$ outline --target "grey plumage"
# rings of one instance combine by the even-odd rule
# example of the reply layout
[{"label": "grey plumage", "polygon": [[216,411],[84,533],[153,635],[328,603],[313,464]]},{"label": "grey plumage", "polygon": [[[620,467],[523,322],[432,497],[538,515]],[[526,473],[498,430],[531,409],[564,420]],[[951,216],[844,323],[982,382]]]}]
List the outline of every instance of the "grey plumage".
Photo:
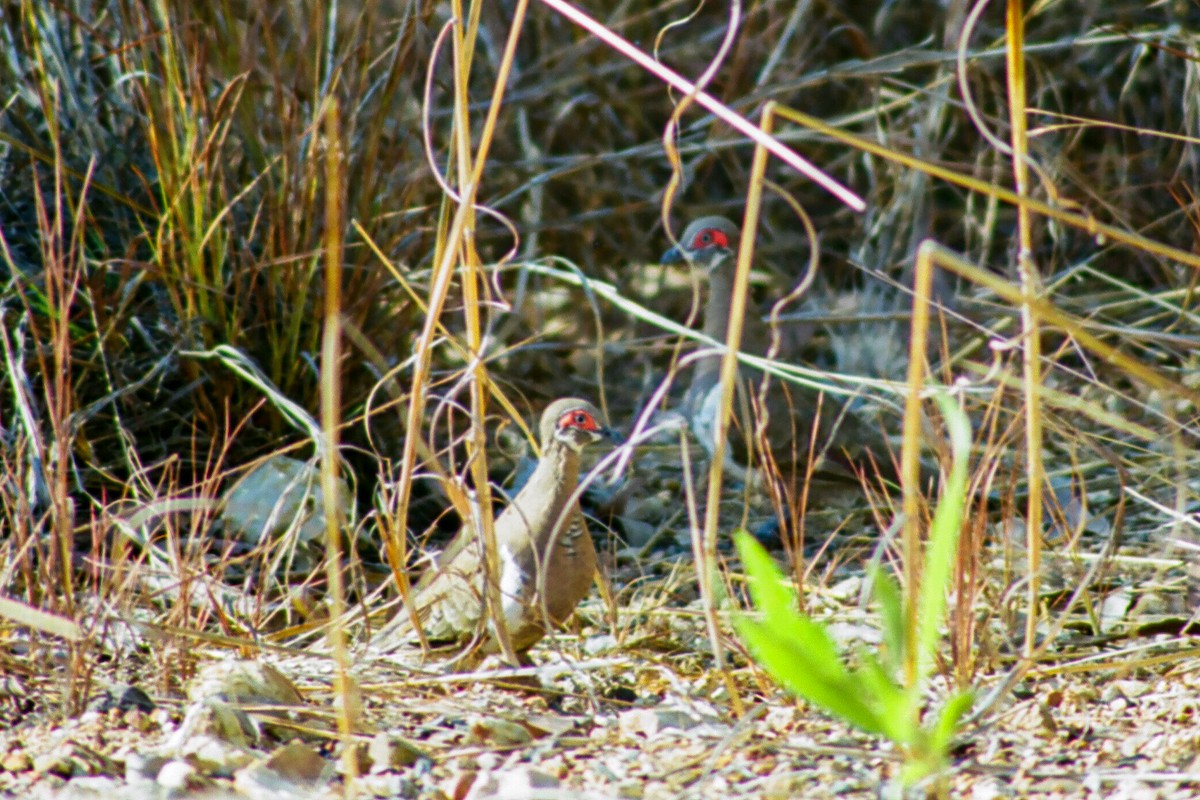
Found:
[{"label": "grey plumage", "polygon": [[[821,400],[816,391],[774,379],[765,410],[769,415],[766,436],[774,462],[781,468],[806,462],[813,428],[817,427],[815,443],[818,453],[827,448],[828,459],[820,477],[850,479],[846,466],[871,462],[886,474],[891,471],[890,453],[882,433],[846,407],[842,399],[828,394]],[[740,231],[733,222],[719,215],[700,218],[689,224],[679,239],[680,245],[665,252],[661,262],[665,264],[686,261],[702,272],[708,284],[702,331],[708,336],[723,343],[727,337]],[[699,442],[710,454],[714,451],[715,420],[720,407],[719,379],[721,356],[716,354],[697,360],[684,399],[682,411]],[[758,448],[749,445],[747,431],[753,431],[751,418],[736,412],[757,398],[757,386],[762,375],[746,371],[742,381],[751,391],[735,403],[734,427],[741,429],[730,436],[726,454],[726,467],[744,478],[744,468],[758,460],[749,454]],[[770,339],[768,329],[756,313],[746,315],[741,350],[763,355]],[[812,334],[812,326],[792,326],[781,331],[779,359],[786,361],[794,359]]]}]

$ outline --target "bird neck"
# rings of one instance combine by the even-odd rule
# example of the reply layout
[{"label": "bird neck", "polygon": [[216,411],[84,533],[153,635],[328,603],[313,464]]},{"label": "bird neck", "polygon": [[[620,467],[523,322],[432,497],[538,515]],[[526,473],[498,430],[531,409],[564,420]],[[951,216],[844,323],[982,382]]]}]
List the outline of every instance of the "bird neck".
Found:
[{"label": "bird neck", "polygon": [[720,264],[708,274],[709,296],[706,304],[703,330],[706,335],[723,342],[726,337],[731,306],[734,280],[733,263]]},{"label": "bird neck", "polygon": [[[722,344],[726,341],[731,305],[734,279],[732,262],[716,266],[708,275],[708,296],[705,309],[702,331],[707,336]],[[696,365],[693,382],[694,387],[710,384],[720,372],[721,358],[718,354],[701,359]]]},{"label": "bird neck", "polygon": [[545,522],[552,524],[561,515],[568,501],[575,491],[579,481],[580,463],[580,455],[565,443],[553,439],[544,448],[535,471],[522,491],[519,501],[523,501],[525,497],[532,498],[545,513]]},{"label": "bird neck", "polygon": [[561,484],[570,488],[568,491],[573,491],[578,481],[580,462],[580,454],[568,444],[555,439],[545,446],[536,472],[543,472],[542,479],[559,482],[558,475],[562,477]]}]

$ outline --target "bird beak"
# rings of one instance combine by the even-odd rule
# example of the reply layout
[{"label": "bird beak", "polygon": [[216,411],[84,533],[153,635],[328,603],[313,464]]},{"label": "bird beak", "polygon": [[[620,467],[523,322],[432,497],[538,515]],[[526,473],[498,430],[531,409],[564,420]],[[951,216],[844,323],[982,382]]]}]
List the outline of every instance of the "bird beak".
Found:
[{"label": "bird beak", "polygon": [[605,426],[601,428],[599,432],[600,436],[607,439],[615,445],[619,445],[625,442],[624,438],[615,428]]},{"label": "bird beak", "polygon": [[660,264],[665,266],[682,263],[687,259],[680,247],[673,247],[663,253],[660,259]]}]

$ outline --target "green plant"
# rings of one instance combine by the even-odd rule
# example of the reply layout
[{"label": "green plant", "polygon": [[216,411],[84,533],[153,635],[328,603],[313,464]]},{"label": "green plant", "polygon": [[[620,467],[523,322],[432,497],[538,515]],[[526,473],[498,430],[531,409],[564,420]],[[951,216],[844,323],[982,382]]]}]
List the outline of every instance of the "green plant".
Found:
[{"label": "green plant", "polygon": [[[896,579],[879,569],[873,575],[874,594],[878,603],[884,644],[877,652],[859,651],[856,668],[849,665],[825,626],[798,609],[796,593],[761,545],[743,530],[737,534],[738,548],[749,579],[750,594],[760,617],[743,614],[735,618],[735,626],[756,660],[787,690],[867,733],[884,737],[895,743],[905,759],[900,781],[905,787],[944,770],[947,754],[960,722],[973,703],[973,692],[960,690],[947,698],[938,714],[924,715],[926,684],[935,667],[935,656],[946,614],[946,591],[951,579],[965,503],[970,426],[966,416],[946,394],[936,396],[949,430],[952,449],[952,467],[934,517],[924,554],[922,577],[916,597],[918,625],[915,638],[906,635],[904,604]],[[905,681],[904,658],[915,649],[919,668],[912,682]]]}]

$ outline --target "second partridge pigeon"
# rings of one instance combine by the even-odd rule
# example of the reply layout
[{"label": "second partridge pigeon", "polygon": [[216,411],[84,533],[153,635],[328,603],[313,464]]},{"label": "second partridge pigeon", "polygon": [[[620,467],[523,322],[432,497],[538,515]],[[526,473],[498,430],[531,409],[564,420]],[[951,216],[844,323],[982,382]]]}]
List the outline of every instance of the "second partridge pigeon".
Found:
[{"label": "second partridge pigeon", "polygon": [[[891,452],[882,433],[846,407],[842,399],[828,393],[822,400],[814,390],[775,379],[767,396],[768,421],[764,443],[769,446],[771,458],[782,473],[795,472],[808,458],[815,424],[814,453],[824,453],[829,468],[822,471],[822,476],[847,479],[852,475],[846,469],[862,468],[870,474],[877,470],[888,478],[895,475]],[[685,228],[678,245],[662,255],[662,264],[687,262],[702,273],[708,285],[702,332],[720,342],[726,341],[733,290],[740,231],[732,221],[718,215],[696,219]],[[703,447],[711,454],[715,444],[713,433],[720,402],[719,379],[721,356],[715,353],[697,360],[684,399],[682,412]],[[726,448],[727,465],[739,475],[762,458],[751,458],[746,448],[751,422],[735,413],[733,424],[741,429],[729,437],[730,447]],[[765,354],[770,333],[758,315],[746,315],[741,350],[755,354]],[[808,336],[789,339],[785,334],[777,358],[788,363],[797,357],[797,344]],[[744,370],[751,396],[756,397],[760,374]]]}]

